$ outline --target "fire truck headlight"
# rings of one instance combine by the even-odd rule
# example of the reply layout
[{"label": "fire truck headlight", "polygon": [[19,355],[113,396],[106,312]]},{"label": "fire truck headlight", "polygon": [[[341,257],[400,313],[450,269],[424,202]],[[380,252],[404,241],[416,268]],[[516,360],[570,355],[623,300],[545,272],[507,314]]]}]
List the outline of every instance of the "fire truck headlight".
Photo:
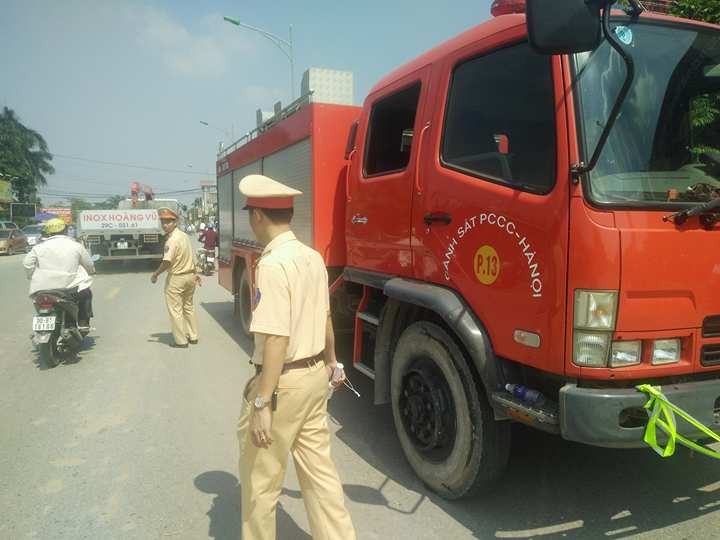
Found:
[{"label": "fire truck headlight", "polygon": [[574,315],[574,329],[597,330],[607,330],[611,331],[615,329],[618,292],[614,291],[575,290]]},{"label": "fire truck headlight", "polygon": [[656,340],[653,345],[652,364],[655,365],[660,365],[678,362],[680,359],[681,347],[681,343],[679,339],[664,339],[662,340]]},{"label": "fire truck headlight", "polygon": [[612,344],[610,358],[610,367],[622,367],[640,364],[641,358],[642,342],[638,340],[636,341],[614,341]]},{"label": "fire truck headlight", "polygon": [[574,356],[573,362],[577,365],[583,367],[606,367],[607,364],[611,335],[610,333],[577,331],[574,332],[574,342],[573,346]]}]

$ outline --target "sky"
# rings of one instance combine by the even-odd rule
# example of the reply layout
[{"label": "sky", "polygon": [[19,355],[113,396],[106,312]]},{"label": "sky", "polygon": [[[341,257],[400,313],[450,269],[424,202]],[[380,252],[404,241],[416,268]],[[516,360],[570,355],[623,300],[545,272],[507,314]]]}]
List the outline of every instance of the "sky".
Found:
[{"label": "sky", "polygon": [[360,106],[370,88],[384,75],[427,50],[490,17],[490,0],[456,0],[446,6],[426,0],[366,0],[356,3],[323,0],[291,1],[87,0],[3,0],[0,21],[0,105],[13,109],[24,124],[40,132],[48,143],[56,172],[40,190],[42,202],[47,205],[66,199],[71,193],[96,202],[114,194],[128,195],[132,180],[154,187],[155,193],[175,192],[168,196],[190,202],[199,194],[192,192],[202,181],[213,181],[218,141],[238,138],[255,127],[255,109],[271,110],[274,102],[290,103],[290,72],[288,59],[264,36],[223,22],[224,14],[285,38],[292,24],[295,64],[295,93],[299,94],[302,74],[309,66],[353,71],[355,104]]}]

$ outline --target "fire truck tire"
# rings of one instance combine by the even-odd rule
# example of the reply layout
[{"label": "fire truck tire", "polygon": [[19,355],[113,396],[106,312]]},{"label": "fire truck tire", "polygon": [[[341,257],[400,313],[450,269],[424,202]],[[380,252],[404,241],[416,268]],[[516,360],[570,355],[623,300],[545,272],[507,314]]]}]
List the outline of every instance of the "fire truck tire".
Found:
[{"label": "fire truck tire", "polygon": [[237,285],[235,297],[236,307],[236,313],[238,313],[243,333],[248,337],[251,335],[250,330],[250,325],[252,314],[251,292],[247,269],[244,269],[241,274]]},{"label": "fire truck tire", "polygon": [[495,421],[480,381],[474,376],[457,344],[444,329],[433,323],[422,321],[411,325],[402,333],[393,356],[391,372],[391,398],[394,421],[400,443],[407,460],[418,476],[430,489],[447,499],[457,499],[476,495],[486,490],[499,477],[506,467],[510,449],[510,423]]}]

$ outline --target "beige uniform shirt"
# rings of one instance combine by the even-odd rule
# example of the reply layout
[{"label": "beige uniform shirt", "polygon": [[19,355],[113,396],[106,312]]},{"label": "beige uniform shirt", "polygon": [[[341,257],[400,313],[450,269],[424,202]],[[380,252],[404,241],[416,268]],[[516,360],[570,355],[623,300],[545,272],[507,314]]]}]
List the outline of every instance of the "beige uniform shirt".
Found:
[{"label": "beige uniform shirt", "polygon": [[192,248],[189,236],[177,228],[166,238],[165,243],[163,261],[167,261],[171,263],[169,274],[174,275],[195,272],[195,266]]},{"label": "beige uniform shirt", "polygon": [[256,267],[256,284],[254,308],[250,329],[255,335],[255,350],[252,362],[259,365],[263,363],[265,334],[290,337],[285,363],[315,356],[325,349],[326,326],[329,308],[328,274],[323,260],[320,254],[297,240],[293,232],[286,232],[273,239],[265,248]]}]

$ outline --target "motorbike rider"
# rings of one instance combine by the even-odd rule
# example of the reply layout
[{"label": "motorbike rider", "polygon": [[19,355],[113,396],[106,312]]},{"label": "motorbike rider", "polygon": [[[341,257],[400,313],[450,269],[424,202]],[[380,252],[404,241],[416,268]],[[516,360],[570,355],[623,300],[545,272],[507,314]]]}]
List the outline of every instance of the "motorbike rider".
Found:
[{"label": "motorbike rider", "polygon": [[67,226],[62,219],[56,218],[45,222],[44,229],[46,238],[43,242],[39,243],[25,256],[23,263],[27,277],[31,280],[29,293],[31,297],[37,292],[58,289],[77,291],[78,305],[78,326],[84,327],[89,325],[89,320],[92,315],[92,294],[90,288],[92,281],[90,275],[95,273],[95,268],[92,260],[86,249],[79,243],[66,235]]},{"label": "motorbike rider", "polygon": [[212,223],[206,227],[206,229],[200,233],[199,237],[199,241],[203,242],[203,246],[206,251],[214,253],[217,246],[217,234]]},{"label": "motorbike rider", "polygon": [[[203,243],[203,249],[198,251],[198,258],[201,268],[206,264],[208,255],[216,256],[217,235],[212,224],[208,224],[205,229],[201,231],[198,240]],[[210,266],[214,269],[214,261]]]}]

